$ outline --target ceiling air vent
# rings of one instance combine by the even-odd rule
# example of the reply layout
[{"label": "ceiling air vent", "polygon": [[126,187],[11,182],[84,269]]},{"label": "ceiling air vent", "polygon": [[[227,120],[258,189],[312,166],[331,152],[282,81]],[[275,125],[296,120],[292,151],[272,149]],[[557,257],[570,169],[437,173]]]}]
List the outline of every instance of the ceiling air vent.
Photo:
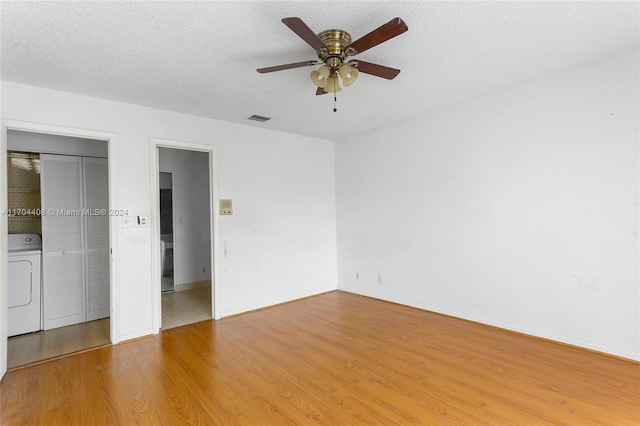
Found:
[{"label": "ceiling air vent", "polygon": [[250,120],[261,122],[265,122],[271,119],[270,117],[267,117],[259,115],[254,114],[248,117],[249,121]]}]

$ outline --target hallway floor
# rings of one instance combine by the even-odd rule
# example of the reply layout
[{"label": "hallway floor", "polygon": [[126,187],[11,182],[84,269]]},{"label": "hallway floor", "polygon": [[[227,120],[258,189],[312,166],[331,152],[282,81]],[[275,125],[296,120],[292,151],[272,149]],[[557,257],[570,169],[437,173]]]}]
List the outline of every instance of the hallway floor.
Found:
[{"label": "hallway floor", "polygon": [[193,323],[212,319],[211,290],[211,286],[207,287],[201,287],[188,290],[171,292],[162,294],[162,320],[161,329],[164,330]]},{"label": "hallway floor", "polygon": [[22,335],[9,338],[7,346],[8,352],[8,369],[30,364],[51,358],[109,344],[110,340],[110,318],[103,319],[37,332]]},{"label": "hallway floor", "polygon": [[[8,370],[44,360],[110,344],[110,324],[109,317],[101,320],[92,321],[59,328],[12,337],[8,339]],[[211,319],[212,315],[210,287],[202,287],[193,289],[162,294],[162,323],[161,328],[164,330]]]}]

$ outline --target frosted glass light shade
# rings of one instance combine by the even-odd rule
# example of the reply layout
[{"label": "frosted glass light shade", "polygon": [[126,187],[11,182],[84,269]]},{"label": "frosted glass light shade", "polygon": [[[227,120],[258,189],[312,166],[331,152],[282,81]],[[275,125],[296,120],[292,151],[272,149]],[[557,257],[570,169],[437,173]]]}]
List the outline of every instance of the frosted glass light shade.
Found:
[{"label": "frosted glass light shade", "polygon": [[342,90],[339,84],[339,80],[336,74],[335,75],[329,76],[327,80],[327,84],[324,88],[325,92],[332,93],[337,93],[341,91]]},{"label": "frosted glass light shade", "polygon": [[327,84],[327,80],[330,74],[330,70],[327,66],[323,65],[317,70],[315,70],[310,73],[310,77],[313,83],[317,86],[321,88],[325,88]]},{"label": "frosted glass light shade", "polygon": [[343,81],[344,86],[347,87],[355,82],[359,74],[358,70],[346,64],[344,64],[339,68],[338,72]]}]

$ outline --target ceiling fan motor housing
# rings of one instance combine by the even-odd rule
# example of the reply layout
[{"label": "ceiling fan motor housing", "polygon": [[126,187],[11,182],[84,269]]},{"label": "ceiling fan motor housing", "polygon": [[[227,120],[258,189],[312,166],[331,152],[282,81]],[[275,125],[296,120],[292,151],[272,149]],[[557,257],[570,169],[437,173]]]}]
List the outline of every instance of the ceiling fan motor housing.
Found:
[{"label": "ceiling fan motor housing", "polygon": [[319,33],[318,36],[324,43],[327,46],[326,49],[322,48],[317,50],[318,58],[330,68],[332,73],[335,73],[348,55],[345,49],[351,44],[351,37],[349,33],[343,30],[337,29],[331,29]]}]

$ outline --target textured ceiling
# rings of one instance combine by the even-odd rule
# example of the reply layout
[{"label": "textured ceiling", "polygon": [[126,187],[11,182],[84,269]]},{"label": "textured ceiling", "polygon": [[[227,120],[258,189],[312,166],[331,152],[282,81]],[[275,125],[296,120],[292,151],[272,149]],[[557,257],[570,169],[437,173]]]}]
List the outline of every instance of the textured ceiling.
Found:
[{"label": "textured ceiling", "polygon": [[[316,1],[146,2],[14,2],[1,1],[1,79],[294,133],[336,140],[396,122],[437,107],[505,88],[558,71],[639,49],[639,2],[447,2],[361,1],[337,2]],[[332,28],[345,29],[356,39],[396,16],[408,23],[409,31],[354,58],[402,69],[397,79],[389,81],[361,73],[358,81],[338,94],[338,112],[334,114],[332,95],[317,96],[308,75],[314,66],[260,75],[255,68],[316,59],[314,50],[281,22],[282,17],[299,16],[316,32]],[[245,119],[253,113],[273,117],[267,123],[256,123]]]}]

